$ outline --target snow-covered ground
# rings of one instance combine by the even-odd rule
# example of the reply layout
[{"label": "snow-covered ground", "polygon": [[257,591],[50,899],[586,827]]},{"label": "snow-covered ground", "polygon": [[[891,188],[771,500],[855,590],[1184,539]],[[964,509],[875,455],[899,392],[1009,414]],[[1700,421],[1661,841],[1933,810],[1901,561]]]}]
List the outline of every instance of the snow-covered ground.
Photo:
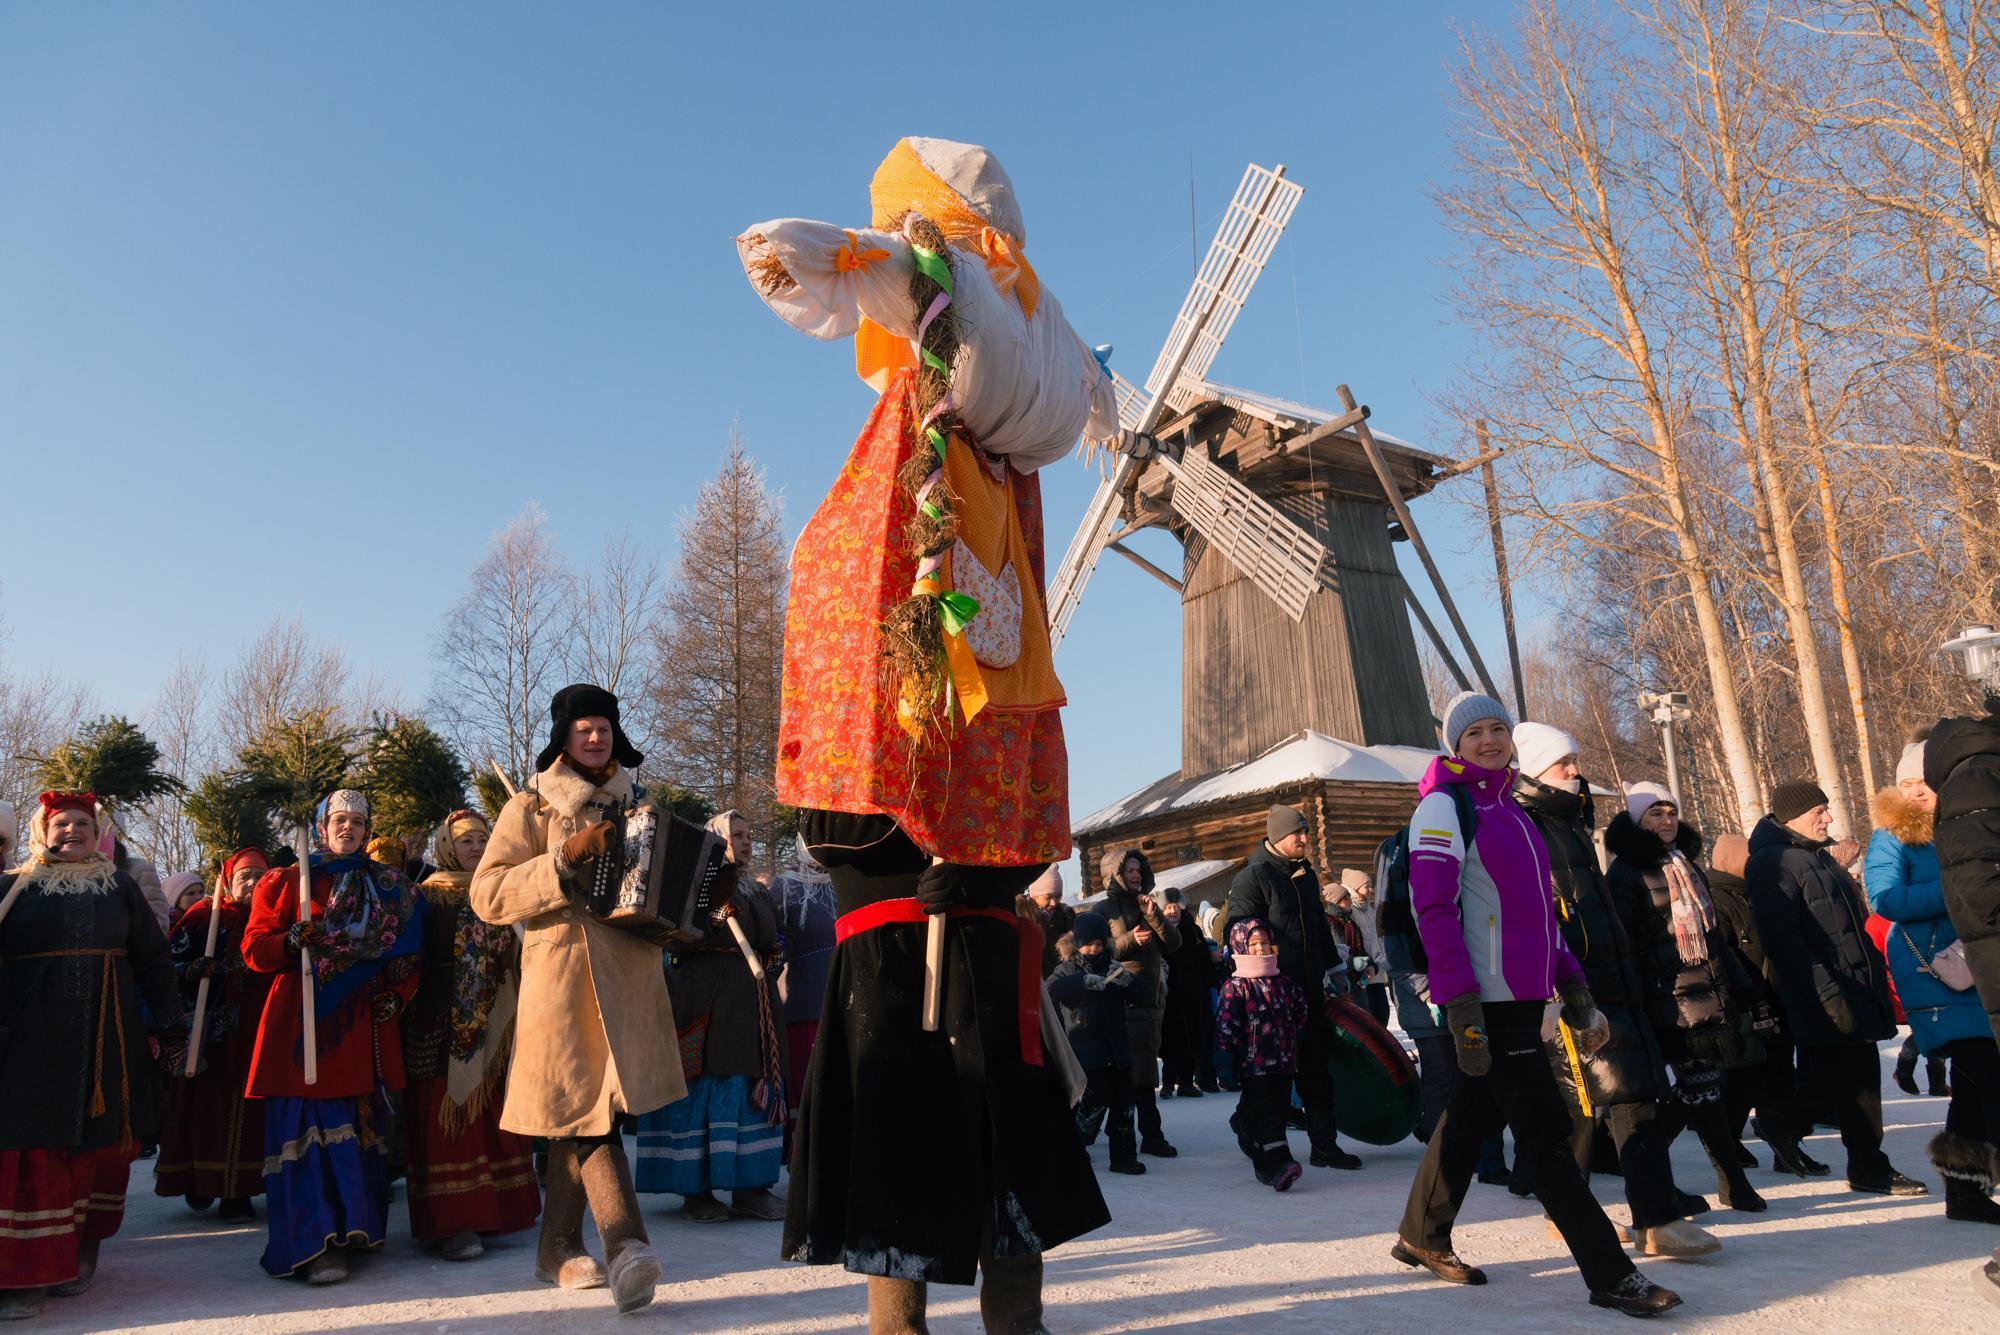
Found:
[{"label": "snow-covered ground", "polygon": [[[1102,1175],[1115,1220],[1107,1230],[1061,1249],[1048,1262],[1049,1325],[1057,1332],[1136,1330],[1207,1331],[1556,1332],[1619,1329],[1622,1318],[1591,1308],[1566,1252],[1546,1234],[1537,1207],[1498,1188],[1474,1186],[1456,1238],[1461,1255],[1487,1268],[1492,1282],[1482,1290],[1450,1287],[1398,1265],[1386,1254],[1421,1147],[1410,1141],[1390,1148],[1357,1147],[1367,1164],[1358,1174],[1313,1169],[1284,1197],[1256,1185],[1225,1127],[1233,1096],[1164,1103],[1167,1131],[1183,1152],[1140,1178]],[[617,1318],[604,1292],[564,1293],[532,1280],[533,1232],[498,1241],[480,1261],[450,1265],[410,1244],[400,1191],[387,1249],[360,1262],[350,1283],[319,1290],[266,1278],[258,1267],[262,1227],[228,1228],[150,1194],[150,1163],[138,1164],[125,1228],[106,1247],[97,1285],[82,1298],[56,1300],[27,1331],[372,1332],[572,1331],[833,1332],[862,1327],[863,1284],[840,1270],[778,1263],[778,1225],[741,1221],[697,1226],[677,1218],[678,1197],[647,1197],[650,1230],[667,1269],[657,1304],[635,1318]],[[1702,1331],[1922,1332],[2000,1331],[2000,1309],[1976,1290],[1973,1275],[2000,1238],[2000,1229],[1945,1221],[1940,1196],[1898,1201],[1846,1191],[1838,1139],[1821,1134],[1811,1147],[1836,1173],[1812,1183],[1751,1170],[1773,1208],[1762,1217],[1715,1211],[1700,1220],[1726,1241],[1719,1256],[1698,1262],[1641,1261],[1648,1274],[1683,1293],[1687,1304],[1659,1325]],[[1941,1123],[1943,1100],[1903,1097],[1885,1078],[1888,1147],[1895,1164],[1940,1190],[1922,1148]],[[979,1329],[972,1290],[934,1289],[932,1328],[941,1334]],[[1673,1156],[1681,1185],[1713,1195],[1713,1176],[1691,1135]],[[1593,1185],[1616,1218],[1624,1214],[1618,1181],[1598,1176]]]}]

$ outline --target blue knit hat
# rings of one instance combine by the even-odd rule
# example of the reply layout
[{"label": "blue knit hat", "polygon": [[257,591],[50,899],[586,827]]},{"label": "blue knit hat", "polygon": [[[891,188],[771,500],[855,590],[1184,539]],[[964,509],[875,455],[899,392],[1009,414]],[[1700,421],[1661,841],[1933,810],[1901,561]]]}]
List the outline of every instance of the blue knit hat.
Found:
[{"label": "blue knit hat", "polygon": [[1491,695],[1466,690],[1457,695],[1446,705],[1442,719],[1441,737],[1446,749],[1455,752],[1458,741],[1473,724],[1486,719],[1497,719],[1511,731],[1514,724],[1505,706]]}]

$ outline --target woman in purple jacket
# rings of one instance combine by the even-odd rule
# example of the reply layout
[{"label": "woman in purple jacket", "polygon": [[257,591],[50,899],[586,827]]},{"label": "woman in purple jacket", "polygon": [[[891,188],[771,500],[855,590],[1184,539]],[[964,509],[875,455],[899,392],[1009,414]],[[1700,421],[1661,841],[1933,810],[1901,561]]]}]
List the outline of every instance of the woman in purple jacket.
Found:
[{"label": "woman in purple jacket", "polygon": [[1533,821],[1514,799],[1512,723],[1503,705],[1491,697],[1466,691],[1445,707],[1442,734],[1453,753],[1433,761],[1419,787],[1420,801],[1409,828],[1411,902],[1427,961],[1431,1000],[1453,1042],[1460,1074],[1413,1184],[1392,1256],[1453,1283],[1484,1284],[1485,1274],[1453,1252],[1451,1230],[1475,1170],[1481,1140],[1506,1126],[1514,1132],[1519,1163],[1576,1260],[1593,1304],[1644,1317],[1675,1307],[1681,1299],[1637,1272],[1572,1159],[1567,1142],[1570,1121],[1540,1041],[1544,1007],[1559,991],[1563,1018],[1583,1054],[1595,1051],[1609,1033],[1555,919],[1548,853]]}]

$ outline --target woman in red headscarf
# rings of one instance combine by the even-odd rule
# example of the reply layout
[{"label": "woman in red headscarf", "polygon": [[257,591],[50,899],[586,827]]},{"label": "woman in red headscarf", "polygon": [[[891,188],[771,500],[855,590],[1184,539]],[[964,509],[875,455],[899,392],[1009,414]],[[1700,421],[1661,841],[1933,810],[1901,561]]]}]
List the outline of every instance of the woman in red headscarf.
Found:
[{"label": "woman in red headscarf", "polygon": [[136,883],[100,853],[96,801],[91,794],[44,793],[30,826],[30,858],[0,877],[0,1130],[0,1319],[31,1317],[41,1310],[46,1293],[72,1297],[93,1282],[100,1242],[116,1232],[122,1220],[127,1180],[140,1140],[158,1129],[158,1098],[144,1016],[150,1016],[168,1058],[179,1039],[182,1012],[164,935]]},{"label": "woman in red headscarf", "polygon": [[221,1221],[235,1225],[257,1218],[250,1199],[264,1193],[264,1113],[262,1101],[246,1093],[257,1028],[273,975],[250,971],[241,954],[242,933],[248,921],[251,892],[270,865],[261,849],[243,848],[222,863],[219,917],[213,950],[208,950],[212,900],[206,898],[178,918],[168,939],[185,1006],[193,1008],[202,978],[210,979],[208,1003],[202,1026],[200,1065],[194,1077],[185,1076],[185,1065],[169,1071],[168,1113],[155,1172],[155,1194],[184,1197],[191,1210],[204,1211],[219,1197]]}]

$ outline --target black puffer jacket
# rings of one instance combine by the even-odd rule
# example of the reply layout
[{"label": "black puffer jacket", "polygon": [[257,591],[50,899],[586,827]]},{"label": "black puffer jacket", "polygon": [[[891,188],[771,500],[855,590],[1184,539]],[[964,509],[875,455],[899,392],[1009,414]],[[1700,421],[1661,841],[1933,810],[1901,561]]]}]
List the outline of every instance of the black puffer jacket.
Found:
[{"label": "black puffer jacket", "polygon": [[1925,749],[1925,780],[1938,794],[1934,834],[1947,910],[1966,952],[1978,992],[1996,1038],[2000,1038],[2000,714],[1978,718],[1956,718],[1943,721],[1933,730]]},{"label": "black puffer jacket", "polygon": [[[1593,1107],[1652,1102],[1665,1096],[1668,1087],[1663,1058],[1645,1009],[1645,997],[1632,946],[1613,907],[1591,838],[1594,819],[1588,790],[1573,794],[1524,777],[1517,782],[1516,797],[1540,830],[1549,854],[1560,924],[1570,951],[1583,967],[1592,996],[1611,1029],[1605,1045],[1584,1064]],[[1573,1083],[1565,1051],[1555,1063],[1560,1080]]]},{"label": "black puffer jacket", "polygon": [[[1670,1062],[1704,1062],[1719,1066],[1735,1065],[1745,1058],[1744,1039],[1748,1032],[1748,1009],[1756,1003],[1754,984],[1730,942],[1731,934],[1719,915],[1706,934],[1706,960],[1691,963],[1683,961],[1675,941],[1667,873],[1668,849],[1658,837],[1621,812],[1606,829],[1605,843],[1614,860],[1606,876],[1621,921],[1636,948],[1635,953],[1648,1001],[1647,1008],[1663,1051]],[[1698,863],[1703,840],[1697,831],[1683,822],[1673,844],[1687,860],[1689,875],[1706,888],[1706,878]]]},{"label": "black puffer jacket", "polygon": [[1302,984],[1315,1013],[1324,990],[1323,973],[1338,960],[1330,925],[1322,903],[1319,883],[1309,861],[1282,859],[1267,842],[1259,844],[1246,866],[1233,877],[1224,912],[1229,925],[1244,918],[1259,918],[1269,923],[1276,937],[1280,972]]},{"label": "black puffer jacket", "polygon": [[[1864,929],[1868,910],[1853,879],[1817,844],[1766,815],[1750,836],[1751,853],[1745,876],[1769,972],[1783,1006],[1786,1027],[1800,1046],[1821,1047],[1882,1040],[1895,1033],[1886,962]],[[1854,1032],[1843,1035],[1826,1009],[1836,996],[1844,998],[1854,1018]]]}]

